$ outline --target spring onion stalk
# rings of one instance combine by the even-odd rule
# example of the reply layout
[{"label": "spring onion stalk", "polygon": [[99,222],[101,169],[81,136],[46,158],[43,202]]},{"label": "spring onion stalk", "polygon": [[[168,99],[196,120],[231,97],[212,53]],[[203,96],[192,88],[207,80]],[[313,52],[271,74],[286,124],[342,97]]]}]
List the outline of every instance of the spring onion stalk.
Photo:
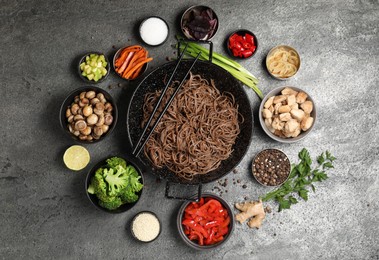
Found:
[{"label": "spring onion stalk", "polygon": [[[230,74],[243,83],[254,90],[258,96],[262,99],[263,97],[262,91],[257,87],[258,79],[255,77],[247,70],[235,61],[213,51],[212,63],[216,65],[221,67],[229,72]],[[209,50],[196,43],[192,42],[188,42],[188,46],[185,52],[187,56],[196,57],[200,51],[201,53],[199,59],[202,60],[209,60]],[[184,51],[185,45],[182,44],[180,47],[180,51]]]}]

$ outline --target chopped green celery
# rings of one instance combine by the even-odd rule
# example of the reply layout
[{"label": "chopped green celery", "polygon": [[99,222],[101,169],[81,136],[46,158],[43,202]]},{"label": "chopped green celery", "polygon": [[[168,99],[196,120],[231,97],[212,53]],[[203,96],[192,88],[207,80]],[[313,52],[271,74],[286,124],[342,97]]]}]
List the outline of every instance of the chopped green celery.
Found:
[{"label": "chopped green celery", "polygon": [[82,75],[88,79],[91,80],[98,81],[107,74],[107,68],[106,70],[107,63],[105,60],[105,56],[103,55],[94,54],[90,54],[85,57],[85,62],[80,63],[80,70],[82,71]]},{"label": "chopped green celery", "polygon": [[82,72],[82,76],[85,76],[83,77],[87,76],[87,73],[86,72]]},{"label": "chopped green celery", "polygon": [[88,74],[87,77],[90,81],[91,80],[94,78],[94,74]]},{"label": "chopped green celery", "polygon": [[102,75],[105,76],[107,74],[107,70],[106,69],[102,67],[101,70]]}]

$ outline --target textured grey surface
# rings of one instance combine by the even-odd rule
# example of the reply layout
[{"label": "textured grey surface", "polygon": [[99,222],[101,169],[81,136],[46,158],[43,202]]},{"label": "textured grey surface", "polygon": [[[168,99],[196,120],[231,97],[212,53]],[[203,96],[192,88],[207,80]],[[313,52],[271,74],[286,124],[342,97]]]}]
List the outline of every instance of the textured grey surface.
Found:
[{"label": "textured grey surface", "polygon": [[[213,7],[220,19],[220,29],[214,39],[215,50],[224,53],[223,45],[225,37],[234,29],[245,28],[254,32],[259,40],[259,51],[253,58],[241,63],[260,79],[259,86],[265,94],[274,87],[289,85],[304,88],[312,95],[318,105],[318,120],[315,129],[303,141],[293,144],[280,144],[269,139],[256,123],[249,152],[237,168],[238,174],[228,174],[229,184],[225,189],[216,183],[205,185],[204,190],[211,191],[216,185],[224,191],[222,196],[231,204],[247,197],[254,199],[268,190],[253,181],[249,169],[253,155],[264,148],[274,147],[284,150],[292,161],[296,161],[298,151],[305,146],[314,157],[325,150],[330,150],[338,159],[328,181],[317,185],[317,193],[311,194],[308,202],[295,205],[291,210],[268,215],[261,230],[251,230],[245,225],[237,225],[233,236],[223,248],[207,252],[194,251],[181,242],[174,224],[180,202],[164,199],[164,182],[156,183],[154,176],[145,176],[146,186],[141,202],[130,212],[116,215],[106,214],[95,209],[85,196],[84,179],[89,167],[110,154],[125,153],[126,132],[125,119],[126,101],[136,85],[124,83],[112,73],[108,79],[100,85],[117,98],[121,117],[112,136],[103,142],[86,146],[92,157],[90,166],[82,172],[71,172],[64,167],[61,159],[64,150],[74,143],[60,130],[58,118],[59,105],[70,91],[84,85],[77,75],[75,65],[79,55],[90,50],[103,51],[111,57],[115,47],[139,42],[135,29],[139,21],[149,15],[158,15],[166,19],[171,28],[169,42],[157,48],[148,48],[154,59],[150,68],[158,66],[174,55],[171,45],[178,30],[178,19],[183,11],[196,1],[170,0],[163,2],[151,1],[2,1],[0,3],[0,93],[2,101],[0,105],[1,124],[0,177],[0,257],[4,259],[104,259],[192,259],[200,257],[222,259],[379,259],[379,197],[378,88],[379,40],[378,36],[379,4],[377,0],[365,1],[254,1],[208,1],[203,3]],[[283,82],[270,78],[263,65],[265,56],[271,47],[281,44],[289,44],[299,50],[302,60],[301,70],[293,79]],[[163,224],[161,237],[153,243],[145,245],[133,241],[128,229],[128,223],[134,214],[147,208],[157,213]],[[260,99],[249,89],[244,87],[256,111]],[[233,185],[233,179],[242,179],[241,183]],[[107,88],[122,83],[124,87]]]}]

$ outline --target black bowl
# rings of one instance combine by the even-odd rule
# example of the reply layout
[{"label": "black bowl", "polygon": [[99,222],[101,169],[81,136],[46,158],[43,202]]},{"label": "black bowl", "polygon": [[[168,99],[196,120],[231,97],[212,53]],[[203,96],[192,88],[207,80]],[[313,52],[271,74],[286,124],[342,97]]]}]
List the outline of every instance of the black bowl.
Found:
[{"label": "black bowl", "polygon": [[[221,203],[227,211],[230,218],[229,229],[229,231],[227,235],[225,235],[223,240],[215,244],[211,245],[201,246],[195,242],[190,240],[184,232],[182,222],[185,208],[191,203],[193,202],[190,201],[184,202],[180,208],[177,217],[177,226],[179,234],[183,241],[189,246],[197,250],[205,250],[214,249],[219,247],[226,243],[230,238],[234,230],[234,224],[235,220],[234,215],[232,209],[229,205],[224,199],[217,195],[213,193],[208,192],[204,192],[202,195],[203,198],[207,198],[209,197],[215,199]],[[193,197],[193,198],[197,197],[197,195]]]},{"label": "black bowl", "polygon": [[[108,59],[106,55],[102,53],[93,51],[94,52],[89,52],[82,56],[82,57],[79,62],[78,66],[78,70],[80,78],[85,82],[91,84],[97,84],[103,81],[108,77],[110,70],[110,64]],[[106,75],[101,78],[101,79],[96,82],[94,80],[90,80],[86,77],[82,75],[82,72],[80,68],[80,64],[84,62],[85,62],[85,58],[91,54],[105,55],[104,56],[107,63],[106,69],[107,71]]]},{"label": "black bowl", "polygon": [[[238,59],[244,60],[250,58],[254,56],[258,49],[258,42],[257,38],[254,33],[248,30],[242,29],[240,30],[235,31],[228,36],[226,40],[226,47],[228,52],[231,57]],[[234,56],[233,52],[232,51],[229,47],[229,42],[230,38],[235,34],[242,36],[245,36],[243,35],[248,34],[252,36],[254,40],[254,43],[256,47],[255,51],[249,56],[245,58],[245,57]]]},{"label": "black bowl", "polygon": [[[142,212],[137,213],[133,218],[131,222],[130,229],[132,236],[138,241],[144,243],[150,243],[154,241],[160,236],[162,228],[162,225],[160,220],[156,214],[154,212],[150,211],[140,211]],[[136,218],[141,214],[142,214],[145,213],[153,215],[158,220],[159,224],[159,232],[155,238],[149,241],[145,241],[141,240],[134,234],[133,229],[133,224]]]},{"label": "black bowl", "polygon": [[[85,144],[98,142],[102,140],[111,134],[116,125],[118,118],[118,111],[116,103],[113,97],[106,91],[98,87],[94,86],[89,86],[83,87],[77,89],[73,91],[66,97],[61,106],[59,115],[60,119],[60,123],[63,131],[67,133],[71,138],[80,143],[85,143]],[[68,107],[72,105],[76,96],[80,95],[81,92],[86,91],[90,91],[92,90],[98,93],[102,93],[108,102],[110,102],[113,106],[112,117],[113,115],[113,122],[110,126],[108,131],[98,139],[94,139],[91,141],[84,140],[80,140],[77,136],[73,135],[69,130],[66,115],[66,111]]]},{"label": "black bowl", "polygon": [[[99,204],[99,200],[96,195],[88,193],[88,191],[87,190],[90,184],[92,178],[97,170],[102,167],[106,165],[106,159],[111,158],[116,156],[109,156],[99,162],[88,172],[85,183],[85,191],[91,203],[97,208],[105,212],[112,213],[121,213],[125,212],[129,210],[136,205],[141,198],[142,192],[144,188],[143,186],[142,190],[137,193],[138,197],[139,197],[137,201],[133,203],[127,203],[122,205],[118,208],[114,210],[109,210],[100,206]],[[127,161],[127,165],[132,165],[137,171],[141,177],[140,181],[143,185],[144,183],[144,178],[141,170],[138,165],[129,159],[121,156],[115,155],[118,157],[122,158]]]},{"label": "black bowl", "polygon": [[122,77],[116,70],[115,64],[117,59],[119,56],[121,52],[124,48],[128,47],[129,46],[125,46],[119,49],[118,49],[113,58],[112,64],[114,72],[121,78],[127,81],[133,81],[138,79],[145,73],[148,68],[148,63],[146,63],[144,64],[140,73],[136,78],[132,79],[127,79]]}]

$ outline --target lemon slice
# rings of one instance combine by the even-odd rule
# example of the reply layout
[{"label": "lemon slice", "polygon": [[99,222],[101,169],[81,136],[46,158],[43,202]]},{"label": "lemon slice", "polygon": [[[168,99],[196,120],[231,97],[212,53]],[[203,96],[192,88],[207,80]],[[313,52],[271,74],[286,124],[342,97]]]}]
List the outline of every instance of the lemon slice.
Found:
[{"label": "lemon slice", "polygon": [[65,164],[68,168],[72,170],[77,171],[84,169],[88,164],[90,160],[90,156],[88,151],[85,147],[78,145],[73,145],[66,150],[63,156],[63,160]]}]

